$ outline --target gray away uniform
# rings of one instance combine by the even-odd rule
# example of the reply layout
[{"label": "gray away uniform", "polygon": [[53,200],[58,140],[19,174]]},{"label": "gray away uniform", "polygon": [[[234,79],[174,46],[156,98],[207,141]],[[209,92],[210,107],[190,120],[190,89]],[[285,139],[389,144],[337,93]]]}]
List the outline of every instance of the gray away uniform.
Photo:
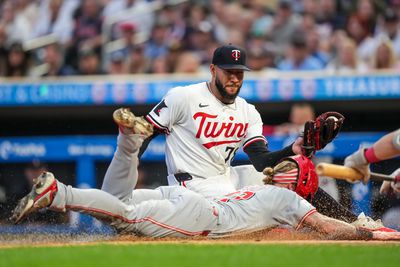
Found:
[{"label": "gray away uniform", "polygon": [[118,145],[113,159],[108,169],[103,183],[102,190],[94,189],[76,189],[58,182],[58,191],[50,208],[64,211],[68,209],[86,213],[109,223],[121,233],[130,233],[147,236],[158,237],[181,237],[207,235],[212,237],[223,236],[269,228],[279,225],[288,225],[297,228],[307,216],[315,212],[315,208],[305,200],[292,191],[270,185],[262,186],[250,186],[221,198],[208,199],[197,193],[180,186],[164,186],[153,190],[147,189],[133,190],[137,181],[138,152],[143,140],[141,136],[119,134],[118,139]]}]

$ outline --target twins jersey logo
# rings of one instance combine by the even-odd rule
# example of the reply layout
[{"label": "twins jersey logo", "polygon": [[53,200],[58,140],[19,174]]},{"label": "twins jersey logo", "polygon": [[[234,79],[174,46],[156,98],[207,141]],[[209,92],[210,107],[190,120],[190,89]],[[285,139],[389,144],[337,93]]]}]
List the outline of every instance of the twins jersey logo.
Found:
[{"label": "twins jersey logo", "polygon": [[217,120],[218,115],[214,115],[203,112],[198,112],[193,115],[193,120],[200,120],[199,127],[196,134],[196,138],[204,137],[207,138],[215,138],[220,137],[229,138],[230,140],[217,141],[209,142],[202,145],[206,148],[209,149],[215,146],[224,145],[222,144],[238,143],[242,140],[240,139],[245,136],[248,127],[248,123],[233,123],[234,117],[232,116],[228,117],[231,122],[221,122]]},{"label": "twins jersey logo", "polygon": [[241,55],[241,54],[240,50],[234,49],[236,50],[232,50],[232,54],[231,54],[235,61],[238,61]]}]

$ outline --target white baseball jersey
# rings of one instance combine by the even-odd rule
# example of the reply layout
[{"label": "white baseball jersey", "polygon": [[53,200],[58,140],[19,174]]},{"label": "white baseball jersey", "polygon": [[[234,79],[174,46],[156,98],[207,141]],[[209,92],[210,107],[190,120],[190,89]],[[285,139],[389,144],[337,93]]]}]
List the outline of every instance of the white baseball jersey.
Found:
[{"label": "white baseball jersey", "polygon": [[[182,87],[177,87],[170,90],[162,101],[147,115],[147,119],[157,128],[166,133],[166,162],[169,175],[180,173],[189,173],[195,179],[203,179],[221,176],[229,177],[230,162],[241,145],[245,146],[257,140],[267,141],[262,134],[262,121],[260,115],[252,104],[248,104],[242,97],[237,97],[234,103],[229,105],[220,102],[210,91],[206,82]],[[173,179],[169,179],[169,185],[174,184]]]},{"label": "white baseball jersey", "polygon": [[294,192],[287,189],[270,185],[256,185],[243,188],[238,191],[221,198],[213,200],[218,204],[215,205],[218,215],[218,227],[209,233],[213,236],[224,236],[249,232],[275,227],[281,225],[291,226],[295,229],[299,228],[306,217],[316,212],[316,209],[308,202]]}]

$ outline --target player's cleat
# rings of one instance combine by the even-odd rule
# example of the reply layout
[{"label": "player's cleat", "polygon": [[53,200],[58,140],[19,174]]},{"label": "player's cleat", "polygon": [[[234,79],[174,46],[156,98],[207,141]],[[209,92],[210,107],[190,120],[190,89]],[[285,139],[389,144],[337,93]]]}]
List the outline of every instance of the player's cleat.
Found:
[{"label": "player's cleat", "polygon": [[396,230],[386,227],[385,227],[380,219],[376,220],[376,221],[371,218],[368,216],[366,216],[363,212],[361,213],[360,213],[356,221],[350,224],[357,227],[373,231],[392,232],[396,232]]},{"label": "player's cleat", "polygon": [[114,121],[118,124],[120,131],[124,134],[138,134],[143,135],[147,137],[152,135],[153,133],[153,125],[147,121],[142,117],[137,117],[131,112],[129,108],[121,108],[114,111],[113,116]]},{"label": "player's cleat", "polygon": [[30,193],[21,199],[16,206],[10,219],[16,223],[17,223],[23,219],[29,214],[38,210],[42,208],[48,207],[52,202],[57,191],[57,182],[52,173],[48,172],[43,172],[40,176],[34,179],[34,184]]}]

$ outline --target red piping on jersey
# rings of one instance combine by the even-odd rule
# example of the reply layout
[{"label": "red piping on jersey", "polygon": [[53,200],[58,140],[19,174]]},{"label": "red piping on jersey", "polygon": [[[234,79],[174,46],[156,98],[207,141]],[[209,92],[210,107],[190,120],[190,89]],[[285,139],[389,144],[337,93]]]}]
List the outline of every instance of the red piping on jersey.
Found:
[{"label": "red piping on jersey", "polygon": [[244,149],[249,145],[254,142],[258,141],[262,141],[266,144],[267,144],[267,140],[266,142],[265,138],[261,137],[257,137],[249,141],[243,145],[243,149]]},{"label": "red piping on jersey", "polygon": [[147,115],[146,118],[153,126],[157,128],[163,132],[167,133],[165,134],[170,134],[170,132],[168,128],[164,126],[163,126],[155,120],[149,115]]},{"label": "red piping on jersey", "polygon": [[66,205],[66,208],[74,210],[80,210],[87,211],[95,213],[103,214],[123,221],[124,222],[131,224],[139,223],[144,222],[146,221],[161,227],[164,228],[175,231],[182,234],[190,236],[196,236],[200,235],[202,236],[206,236],[211,232],[207,230],[203,231],[193,232],[188,231],[168,225],[165,224],[157,221],[150,217],[145,217],[141,219],[136,219],[132,220],[117,214],[111,213],[107,211],[94,208],[85,207],[81,206],[70,205]]},{"label": "red piping on jersey", "polygon": [[211,142],[203,144],[204,147],[208,149],[212,148],[212,147],[224,144],[237,143],[241,142],[239,141],[241,140],[231,140],[229,141],[219,141]]},{"label": "red piping on jersey", "polygon": [[298,230],[302,225],[305,219],[312,214],[318,211],[315,208],[311,210],[306,213],[300,221],[295,229],[296,230]]}]

